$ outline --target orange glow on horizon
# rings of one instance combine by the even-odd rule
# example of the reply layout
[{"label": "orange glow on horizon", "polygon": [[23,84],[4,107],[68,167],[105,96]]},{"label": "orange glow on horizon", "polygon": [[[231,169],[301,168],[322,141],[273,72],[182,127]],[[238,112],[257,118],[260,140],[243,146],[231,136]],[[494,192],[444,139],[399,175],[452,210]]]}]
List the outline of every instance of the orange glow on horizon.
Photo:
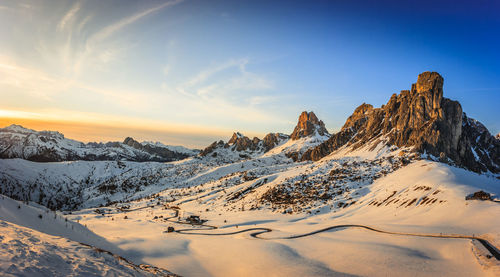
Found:
[{"label": "orange glow on horizon", "polygon": [[[97,142],[122,141],[127,137],[132,137],[139,141],[159,141],[165,144],[172,145],[180,145],[193,148],[201,149],[207,146],[214,141],[221,139],[226,140],[231,136],[232,131],[213,128],[194,126],[184,126],[155,121],[129,118],[106,117],[102,115],[83,115],[73,114],[65,117],[65,112],[57,114],[48,115],[40,113],[11,110],[4,110],[0,109],[0,128],[15,124],[38,131],[45,130],[54,131],[58,131],[63,134],[68,138],[84,142]],[[261,133],[254,135],[262,137]],[[66,118],[62,120],[56,118]]]}]

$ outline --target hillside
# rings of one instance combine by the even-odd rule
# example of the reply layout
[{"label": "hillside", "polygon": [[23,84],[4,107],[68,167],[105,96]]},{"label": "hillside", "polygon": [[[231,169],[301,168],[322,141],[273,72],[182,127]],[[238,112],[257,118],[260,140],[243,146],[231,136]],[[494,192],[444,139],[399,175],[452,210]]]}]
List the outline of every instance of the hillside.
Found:
[{"label": "hillside", "polygon": [[[95,276],[175,276],[169,272],[155,267],[137,265],[123,258],[123,251],[103,238],[98,236],[83,226],[70,220],[64,215],[58,212],[52,212],[45,208],[25,204],[0,195],[0,250],[0,270],[3,276],[78,276],[91,274]],[[141,259],[135,259],[138,263]]]},{"label": "hillside", "polygon": [[[434,72],[423,72],[411,90],[392,95],[387,104],[379,108],[364,103],[355,110],[338,133],[330,134],[325,125],[313,112],[302,112],[291,134],[271,133],[262,138],[250,138],[237,131],[226,141],[216,141],[194,156],[182,160],[163,163],[127,161],[75,161],[40,163],[23,159],[0,159],[0,193],[19,200],[32,201],[53,209],[71,211],[70,219],[81,222],[97,234],[118,245],[126,258],[143,257],[145,262],[188,276],[288,276],[292,275],[347,276],[498,276],[500,272],[500,222],[496,219],[500,217],[500,141],[493,137],[484,125],[466,115],[459,104],[443,96],[443,77]],[[141,143],[127,137],[124,144],[138,151],[164,146],[160,144]]]}]

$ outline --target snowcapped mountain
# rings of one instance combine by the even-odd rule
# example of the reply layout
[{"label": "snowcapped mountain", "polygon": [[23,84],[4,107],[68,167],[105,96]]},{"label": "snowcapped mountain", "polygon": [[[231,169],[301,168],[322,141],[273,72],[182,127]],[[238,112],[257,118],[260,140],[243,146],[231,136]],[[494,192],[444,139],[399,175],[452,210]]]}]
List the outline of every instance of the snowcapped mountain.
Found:
[{"label": "snowcapped mountain", "polygon": [[412,85],[411,90],[403,90],[399,95],[393,94],[388,103],[380,108],[375,108],[371,105],[361,104],[347,120],[340,132],[333,135],[326,141],[303,155],[302,160],[318,160],[344,146],[348,146],[354,149],[364,146],[369,142],[376,142],[399,147],[411,147],[414,152],[438,159],[443,162],[454,164],[476,172],[500,172],[500,142],[493,137],[484,125],[477,121],[466,116],[458,102],[443,97],[443,77],[435,72],[424,72],[418,76],[417,83]]},{"label": "snowcapped mountain", "polygon": [[[393,95],[387,105],[376,109],[366,103],[357,108],[338,133],[330,135],[321,120],[312,112],[302,112],[291,136],[272,132],[262,139],[256,138],[251,139],[236,131],[226,143],[222,141],[215,142],[190,159],[173,163],[162,164],[119,161],[85,161],[45,164],[36,163],[20,160],[0,160],[0,192],[16,199],[33,201],[52,208],[70,210],[86,207],[93,207],[138,198],[167,189],[193,187],[209,182],[220,183],[223,176],[232,175],[231,179],[246,178],[250,175],[270,181],[276,173],[290,170],[294,173],[290,180],[278,182],[265,199],[274,199],[273,194],[284,194],[280,187],[287,191],[294,190],[296,180],[303,179],[296,191],[314,191],[309,185],[324,184],[324,188],[313,194],[308,201],[314,203],[332,194],[328,191],[344,184],[330,181],[337,167],[350,167],[348,175],[366,184],[411,162],[423,158],[450,163],[478,172],[490,170],[490,174],[497,174],[500,145],[480,122],[466,117],[458,103],[442,97],[442,78],[438,73],[422,73],[411,91],[404,91],[399,95]],[[136,159],[139,154],[165,158],[174,151],[184,156],[193,155],[195,151],[183,148],[174,148],[157,143],[144,142],[140,143],[129,137],[121,144],[95,147],[64,138],[62,134],[55,132],[36,132],[15,125],[0,130],[2,140],[10,142],[1,153],[8,155],[15,153],[23,158],[49,157],[48,152],[56,159],[72,159],[76,157],[99,157],[96,153],[107,153],[106,157],[124,157],[126,153]],[[314,170],[318,175],[314,177],[300,172]],[[436,151],[446,151],[442,155],[435,156]],[[312,160],[321,162],[308,165]],[[471,161],[462,161],[467,156]]]},{"label": "snowcapped mountain", "polygon": [[145,142],[141,144],[131,138],[126,138],[124,142],[92,143],[87,144],[70,139],[65,138],[62,133],[51,131],[36,131],[17,125],[12,125],[7,127],[0,129],[0,158],[20,158],[40,162],[49,162],[83,160],[93,161],[106,160],[123,160],[143,162],[146,161],[153,161],[162,162],[180,160],[197,154],[198,150],[193,150],[178,146],[166,146],[160,143],[154,143]]},{"label": "snowcapped mountain", "polygon": [[200,154],[201,156],[224,157],[233,157],[232,161],[253,157],[257,157],[266,153],[267,156],[279,154],[285,155],[293,160],[297,160],[304,152],[310,148],[318,145],[328,139],[330,135],[326,129],[323,121],[319,120],[313,112],[309,112],[303,111],[299,117],[298,122],[291,135],[276,133],[268,133],[262,140],[256,137],[251,139],[236,131],[227,143],[221,141],[215,142],[203,150]]},{"label": "snowcapped mountain", "polygon": [[[136,253],[140,251],[153,262],[185,275],[207,275],[230,276],[241,274],[283,276],[282,268],[294,268],[289,274],[300,272],[304,275],[334,275],[344,272],[355,275],[382,276],[420,275],[420,267],[406,266],[416,264],[428,269],[427,275],[499,276],[500,264],[475,237],[488,240],[493,250],[500,247],[499,203],[500,199],[499,143],[481,123],[466,116],[459,103],[443,97],[443,78],[437,73],[423,72],[410,90],[393,95],[387,104],[378,109],[364,103],[356,109],[338,133],[330,134],[313,112],[302,112],[291,135],[271,133],[261,139],[248,137],[236,131],[228,141],[215,142],[196,155],[188,149],[168,147],[158,143],[139,142],[127,137],[121,148],[161,156],[165,149],[193,157],[168,163],[121,161],[78,161],[42,163],[19,159],[0,159],[0,193],[18,200],[33,201],[52,209],[73,211],[70,218],[84,222],[99,234]],[[60,153],[70,149],[86,149],[90,146],[66,139],[59,133],[42,134],[16,126],[10,126],[9,141],[34,140],[25,147],[8,147],[27,155],[38,152],[38,146]],[[348,230],[350,225],[386,230],[372,239],[362,230]],[[198,215],[208,220],[209,224],[191,226],[185,219],[188,215]],[[0,227],[24,234],[22,227],[37,228],[12,221]],[[364,271],[355,266],[358,256],[368,269]],[[382,252],[385,272],[377,270]],[[247,231],[263,231],[246,240]],[[251,259],[251,264],[234,253],[243,253]],[[302,243],[291,240],[304,236],[311,236]],[[71,253],[73,248],[64,242],[60,246]],[[174,234],[164,234],[168,227],[176,227]],[[0,203],[0,220],[3,205],[10,206],[9,211],[16,205]],[[339,230],[327,232],[332,225],[341,226]],[[474,200],[473,194],[479,194],[484,201]],[[461,242],[446,242],[458,237]],[[262,267],[271,258],[272,265]],[[43,235],[29,233],[38,239]],[[438,236],[440,240],[424,241]],[[266,241],[257,241],[261,234]],[[6,219],[11,212],[2,214]]]}]

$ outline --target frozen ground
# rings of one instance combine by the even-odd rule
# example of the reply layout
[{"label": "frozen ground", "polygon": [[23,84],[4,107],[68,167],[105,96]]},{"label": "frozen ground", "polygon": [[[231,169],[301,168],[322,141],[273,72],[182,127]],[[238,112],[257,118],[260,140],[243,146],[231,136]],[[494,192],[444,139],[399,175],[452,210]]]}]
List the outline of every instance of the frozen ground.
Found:
[{"label": "frozen ground", "polygon": [[[294,239],[283,238],[305,234],[337,225],[362,225],[390,232],[423,235],[479,237],[488,240],[495,248],[500,248],[500,203],[494,201],[464,200],[467,195],[480,190],[488,191],[497,201],[500,194],[500,178],[491,174],[481,175],[440,163],[421,159],[408,149],[400,149],[380,143],[368,144],[354,151],[348,148],[342,148],[317,162],[293,162],[287,155],[287,151],[300,151],[318,142],[312,138],[282,144],[267,153],[247,153],[243,156],[229,149],[219,148],[216,156],[198,157],[171,163],[95,162],[35,163],[22,160],[0,160],[0,179],[5,193],[26,200],[34,200],[52,207],[62,207],[69,219],[80,223],[81,231],[105,240],[109,247],[135,263],[143,262],[187,276],[500,276],[500,264],[483,245],[469,238],[441,238],[382,233],[360,228],[340,228]],[[34,225],[37,221],[19,221],[20,216],[3,213],[4,220],[53,235],[79,241],[76,235],[60,233]],[[205,222],[204,226],[187,224],[186,217],[198,214]],[[65,230],[67,223],[61,215],[48,212],[62,226],[56,230]],[[243,232],[252,228],[261,228],[259,237],[251,236],[258,230]],[[11,205],[9,212],[20,212]],[[95,239],[90,245],[103,244]],[[164,232],[171,226],[176,232]],[[188,232],[177,232],[183,229],[195,229]]]},{"label": "frozen ground", "polygon": [[5,276],[170,276],[168,271],[146,265],[136,264],[122,257],[123,251],[103,238],[98,236],[80,224],[67,220],[65,216],[59,213],[50,211],[33,203],[27,205],[4,196],[0,195],[0,275]]},{"label": "frozen ground", "polygon": [[[72,218],[85,224],[92,230],[130,253],[137,253],[147,262],[186,276],[342,276],[346,275],[377,276],[499,276],[499,263],[494,257],[488,258],[488,252],[483,246],[468,239],[454,239],[411,237],[378,233],[361,229],[342,229],[291,240],[277,239],[283,237],[306,233],[334,225],[347,224],[362,224],[388,231],[427,234],[460,234],[486,238],[498,248],[500,244],[500,203],[477,201],[465,201],[464,196],[480,189],[499,194],[499,180],[429,161],[417,161],[375,180],[372,184],[364,185],[364,190],[355,203],[343,209],[322,204],[318,213],[311,214],[304,212],[285,214],[265,208],[251,210],[227,209],[227,201],[213,197],[206,201],[202,198],[207,193],[199,188],[198,193],[185,195],[194,201],[186,201],[177,196],[174,202],[166,202],[171,193],[167,190],[151,197],[126,204],[131,211],[120,211],[114,207],[102,208],[101,215],[90,209],[73,213]],[[176,230],[195,227],[163,220],[174,215],[173,210],[165,209],[165,205],[179,206],[181,217],[196,214],[209,221],[205,224],[220,227],[216,230],[200,230],[199,233],[226,233],[254,227],[271,228],[272,232],[259,235],[266,240],[251,237],[249,233],[224,236],[205,236],[163,232],[171,225]],[[286,176],[294,175],[299,168],[280,172],[269,184]]]}]

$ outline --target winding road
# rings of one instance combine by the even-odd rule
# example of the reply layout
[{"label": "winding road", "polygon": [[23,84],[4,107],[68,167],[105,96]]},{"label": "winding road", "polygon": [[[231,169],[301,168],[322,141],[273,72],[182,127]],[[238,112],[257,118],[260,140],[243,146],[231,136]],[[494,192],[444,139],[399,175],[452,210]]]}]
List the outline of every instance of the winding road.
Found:
[{"label": "winding road", "polygon": [[[491,256],[500,261],[500,251],[488,241],[485,239],[473,236],[466,235],[440,234],[427,234],[417,233],[395,232],[382,230],[372,227],[366,225],[350,224],[336,225],[320,229],[307,233],[284,237],[266,238],[259,236],[265,233],[269,233],[273,231],[272,229],[264,227],[249,228],[236,231],[223,233],[205,232],[198,232],[201,231],[208,231],[218,229],[218,227],[204,224],[195,224],[203,228],[194,228],[177,230],[173,231],[180,234],[189,235],[218,236],[236,235],[242,233],[250,232],[250,236],[258,239],[269,240],[285,240],[302,238],[337,229],[348,228],[357,228],[385,234],[405,236],[438,238],[449,239],[466,239],[475,240],[479,242],[490,252]],[[164,219],[167,221],[179,224],[194,225],[191,223],[171,219],[178,217],[179,213],[178,209],[171,209],[176,212],[175,215]]]},{"label": "winding road", "polygon": [[[166,217],[163,220],[178,224],[201,226],[203,228],[194,228],[177,230],[173,231],[180,234],[189,235],[216,236],[224,236],[233,235],[250,232],[250,236],[258,239],[269,240],[285,240],[302,238],[337,229],[348,228],[356,228],[363,229],[375,232],[393,235],[434,238],[453,239],[466,239],[475,240],[479,242],[490,252],[491,256],[500,261],[500,251],[487,240],[483,238],[467,235],[441,234],[408,233],[404,232],[395,232],[382,230],[365,225],[355,224],[347,224],[330,226],[307,233],[294,235],[286,237],[265,238],[260,236],[265,233],[269,233],[273,231],[272,229],[264,227],[249,228],[236,231],[223,233],[205,232],[198,232],[201,231],[209,231],[218,229],[218,227],[201,223],[202,224],[194,224],[189,222],[185,222],[173,219],[179,217],[179,209],[167,208],[175,212],[174,216]],[[121,210],[122,212],[126,212],[138,210],[150,207],[149,206],[127,210]]]}]

